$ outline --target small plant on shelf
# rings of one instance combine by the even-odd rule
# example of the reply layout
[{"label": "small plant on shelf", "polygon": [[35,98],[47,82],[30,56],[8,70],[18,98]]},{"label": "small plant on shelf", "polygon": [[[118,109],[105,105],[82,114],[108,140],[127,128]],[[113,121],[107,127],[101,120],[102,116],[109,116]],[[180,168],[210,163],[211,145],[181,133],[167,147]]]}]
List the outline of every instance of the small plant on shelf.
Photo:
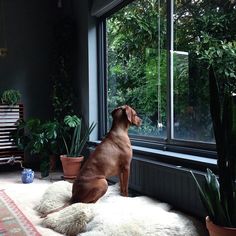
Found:
[{"label": "small plant on shelf", "polygon": [[13,105],[14,105],[18,104],[21,98],[21,94],[18,90],[10,89],[11,90],[6,90],[2,93],[1,100],[2,104]]}]

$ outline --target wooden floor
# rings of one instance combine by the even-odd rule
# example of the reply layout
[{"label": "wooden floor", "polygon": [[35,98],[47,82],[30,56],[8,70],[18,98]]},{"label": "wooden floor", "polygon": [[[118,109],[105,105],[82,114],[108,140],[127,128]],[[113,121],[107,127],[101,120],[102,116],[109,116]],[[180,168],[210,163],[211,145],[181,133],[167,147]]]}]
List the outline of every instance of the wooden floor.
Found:
[{"label": "wooden floor", "polygon": [[[1,166],[0,175],[0,188],[5,188],[2,186],[12,181],[13,182],[20,182],[21,180],[21,171],[23,171],[19,168],[5,169]],[[42,179],[41,174],[39,171],[35,171],[35,178],[37,179],[48,180],[53,182],[56,181],[63,180],[63,173],[60,171],[51,172],[48,177],[43,178]]]}]

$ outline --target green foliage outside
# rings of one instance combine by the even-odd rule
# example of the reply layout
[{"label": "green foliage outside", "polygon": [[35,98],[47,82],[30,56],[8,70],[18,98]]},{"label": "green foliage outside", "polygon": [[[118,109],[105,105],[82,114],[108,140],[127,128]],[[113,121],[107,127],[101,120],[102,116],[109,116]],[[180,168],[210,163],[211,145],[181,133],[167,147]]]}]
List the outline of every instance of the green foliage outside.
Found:
[{"label": "green foliage outside", "polygon": [[[108,62],[107,66],[108,90],[108,111],[111,112],[117,105],[128,104],[134,107],[143,119],[143,124],[140,130],[131,130],[131,133],[139,133],[143,135],[150,135],[160,137],[165,137],[167,122],[167,76],[169,68],[167,68],[167,22],[166,1],[148,0],[134,1],[108,18],[106,22],[107,26],[107,48]],[[175,2],[174,11],[174,33],[173,72],[174,88],[173,92],[174,100],[174,124],[175,138],[207,142],[214,142],[214,137],[210,113],[209,104],[208,62],[206,56],[218,49],[218,61],[221,61],[220,47],[235,48],[236,29],[234,25],[236,18],[234,1],[224,0],[215,1],[211,0],[193,1],[180,0]],[[229,53],[229,60],[225,69],[225,61],[218,63],[217,74],[227,73],[231,78],[235,77],[233,69],[234,61],[230,61],[231,57]],[[232,84],[234,80],[230,80]]]},{"label": "green foliage outside", "polygon": [[[158,73],[160,73],[160,83],[162,87],[162,91],[160,111],[162,120],[166,121],[166,78],[167,74],[166,65],[166,59],[167,55],[165,46],[166,44],[166,19],[162,16],[161,21],[161,34],[158,42],[158,30],[156,22],[160,14],[165,17],[165,7],[161,8],[159,13],[156,1],[144,0],[146,1],[135,1],[127,7],[113,15],[107,22],[108,48],[108,58],[109,62],[108,67],[108,109],[110,113],[117,105],[128,104],[135,108],[139,108],[140,115],[144,114],[142,128],[147,133],[152,133],[159,132],[153,126],[153,121],[157,126],[157,121],[151,118],[157,116],[157,109],[152,109],[158,107],[158,95],[157,91],[158,87]],[[158,59],[160,64],[158,72]],[[157,46],[160,45],[159,52]],[[138,132],[136,130],[132,132]]]}]

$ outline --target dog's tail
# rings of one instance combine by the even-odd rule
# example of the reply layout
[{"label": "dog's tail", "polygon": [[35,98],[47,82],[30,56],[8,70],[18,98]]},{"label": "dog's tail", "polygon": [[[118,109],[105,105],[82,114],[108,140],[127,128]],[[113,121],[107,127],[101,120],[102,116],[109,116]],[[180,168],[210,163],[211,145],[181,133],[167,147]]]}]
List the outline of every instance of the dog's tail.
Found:
[{"label": "dog's tail", "polygon": [[53,210],[50,211],[46,213],[41,215],[41,218],[45,218],[46,217],[50,214],[55,213],[53,212],[57,212],[63,209],[72,204],[71,202],[68,202],[66,203],[62,206]]}]

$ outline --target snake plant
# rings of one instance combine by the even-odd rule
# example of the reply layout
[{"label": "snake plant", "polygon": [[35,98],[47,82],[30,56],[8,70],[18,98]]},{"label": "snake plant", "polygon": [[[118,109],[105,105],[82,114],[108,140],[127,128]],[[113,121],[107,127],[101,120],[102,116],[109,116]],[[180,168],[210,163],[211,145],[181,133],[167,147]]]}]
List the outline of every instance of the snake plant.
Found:
[{"label": "snake plant", "polygon": [[215,224],[227,227],[236,227],[236,100],[235,102],[236,96],[233,96],[232,90],[229,89],[225,86],[222,93],[222,86],[221,90],[212,66],[210,66],[209,75],[210,101],[210,109],[211,113],[216,144],[216,149],[218,157],[218,177],[212,171],[208,169],[205,178],[205,182],[203,186],[200,185],[193,173],[192,174],[197,184],[200,194],[201,199],[205,208],[211,219]]},{"label": "snake plant", "polygon": [[65,147],[67,156],[70,157],[76,157],[80,156],[83,149],[85,145],[88,140],[89,136],[95,127],[97,125],[93,122],[88,128],[87,127],[84,131],[82,136],[82,120],[78,117],[75,115],[72,116],[68,115],[64,118],[64,123],[70,128],[72,129],[72,134],[66,141],[66,139],[63,135],[62,137]]}]

